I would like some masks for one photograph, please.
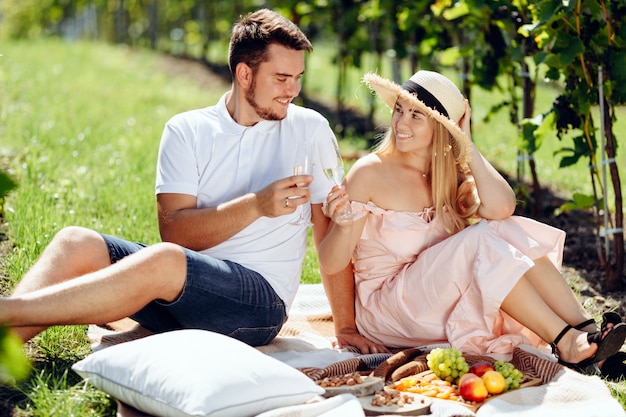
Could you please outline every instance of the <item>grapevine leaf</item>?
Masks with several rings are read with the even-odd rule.
[[[581,40],[577,37],[567,35],[563,30],[557,35],[557,39],[555,46],[552,50],[553,53],[558,54],[558,59],[561,66],[565,67],[573,62],[577,55],[584,53],[584,47]]]
[[[9,384],[13,384],[27,377],[31,370],[31,366],[22,349],[22,344],[18,336],[11,332],[5,326],[0,329],[0,383]]]
[[[6,173],[0,170],[0,199],[1,199],[7,195],[12,190],[17,187],[17,182],[11,177]]]
[[[558,69],[554,67],[550,67],[546,73],[546,78],[552,80],[559,80],[560,76],[560,73]]]
[[[622,49],[620,53],[616,52],[611,54],[609,60],[610,69],[607,75],[608,80],[607,83],[609,88],[604,89],[608,92],[607,98],[611,100],[616,105],[626,104],[626,75],[623,70],[626,66],[626,50]]]
[[[441,65],[446,66],[452,66],[458,62],[461,58],[461,54],[457,46],[448,48],[442,52],[439,56],[439,61]]]
[[[542,119],[537,129],[534,134],[536,139],[539,143],[538,147],[539,149],[541,143],[543,143],[544,139],[553,133],[554,125],[555,127],[555,116],[553,112],[549,112],[546,116],[542,115]]]
[[[483,119],[484,122],[487,123],[491,120],[491,118],[495,115],[502,109],[510,105],[510,101],[503,101],[492,106],[487,113]]]
[[[555,210],[555,215],[558,216],[564,213],[566,213],[576,209],[577,208],[574,202],[570,201],[564,203],[556,209]]]
[[[537,149],[535,138],[535,132],[538,127],[538,122],[535,117],[534,119],[525,118],[520,122],[521,128],[520,136],[518,142],[518,147],[530,154],[534,153]]]
[[[575,152],[583,156],[590,156],[597,147],[597,143],[594,136],[591,137],[591,145],[582,134],[578,136],[573,138],[573,142],[575,146]]]
[[[575,165],[578,161],[581,155],[577,154],[573,154],[573,155],[565,157],[562,158],[559,165],[560,168],[564,168],[570,166]]]
[[[454,6],[443,11],[443,17],[447,20],[451,21],[467,15],[468,15],[470,11],[467,3],[463,2],[456,2]]]
[[[547,53],[549,54],[546,54],[544,59],[543,62],[548,66],[551,68],[559,68],[561,65],[561,61],[557,54],[551,53]]]
[[[572,198],[574,202],[579,208],[584,209],[588,208],[593,207],[595,201],[593,196],[591,195],[587,195],[580,193],[574,193],[572,197]]]
[[[575,210],[585,210],[590,208],[595,205],[595,198],[591,195],[587,195],[580,193],[574,193],[572,199],[562,204],[555,212],[556,216],[557,215]],[[603,200],[601,199],[598,203],[600,208],[603,209]]]
[[[562,6],[561,7],[561,2],[551,1],[543,1],[537,7],[539,12],[538,19],[544,22],[544,24],[555,16],[559,14],[559,10]]]
[[[532,32],[539,26],[539,22],[537,22],[533,24],[525,24],[521,26],[518,30],[518,33],[523,36],[527,38],[530,37],[531,33]]]

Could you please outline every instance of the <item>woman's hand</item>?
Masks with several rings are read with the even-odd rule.
[[[333,347],[340,348],[346,346],[353,346],[360,350],[361,354],[382,353],[389,353],[389,350],[384,346],[374,342],[359,334],[356,329],[342,329],[336,336],[336,341]]]
[[[465,111],[463,115],[459,121],[459,125],[462,130],[469,139],[471,140],[471,126],[470,128],[471,120],[471,107],[470,107],[468,99],[464,100],[465,107]]]
[[[351,224],[353,219],[339,221],[335,220],[340,216],[344,214],[350,202],[349,198],[343,186],[335,185],[328,194],[324,208],[324,214],[332,219],[336,224],[343,225]]]

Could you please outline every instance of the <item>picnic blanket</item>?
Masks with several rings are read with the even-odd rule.
[[[288,320],[277,338],[270,344],[257,349],[298,369],[314,380],[353,372],[370,373],[390,381],[427,369],[425,363],[425,353],[436,347],[447,345],[431,345],[402,350],[389,354],[362,355],[353,349],[338,350],[333,347],[334,329],[329,305],[321,284],[309,284],[300,286]],[[523,346],[515,350],[511,362],[524,373],[542,380],[542,385],[510,391],[489,401],[475,412],[451,401],[435,401],[430,410],[432,417],[473,416],[480,417],[499,416],[530,417],[545,416],[590,417],[626,416],[626,412],[612,396],[605,382],[597,376],[588,376],[580,374],[562,366],[544,352]],[[320,398],[318,403],[274,410],[270,413],[264,413],[262,417],[312,416],[318,415],[343,417],[364,414],[354,412],[354,403],[347,395],[333,400]],[[88,333],[94,350],[149,335],[148,331],[128,320],[109,324],[108,328],[90,325]],[[147,415],[119,403],[118,417],[144,417]]]

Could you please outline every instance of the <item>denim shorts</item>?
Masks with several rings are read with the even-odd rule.
[[[217,259],[182,247],[187,257],[187,272],[185,286],[179,298],[171,303],[167,303],[161,300],[154,300],[131,317],[146,328],[154,332],[160,332],[190,328],[207,330],[227,335],[253,346],[267,345],[276,337],[287,318],[284,302],[275,292],[269,283],[258,273],[233,262]],[[111,262],[115,263],[124,257],[145,248],[144,244],[127,241],[113,236],[102,234],[109,249]]]

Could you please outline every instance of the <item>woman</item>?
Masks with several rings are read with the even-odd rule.
[[[514,192],[506,181],[481,154],[469,139],[470,107],[454,83],[439,73],[420,70],[401,86],[373,74],[367,74],[363,79],[393,111],[390,129],[375,152],[357,161],[347,176],[343,187],[335,187],[328,195],[325,207],[327,215],[332,218],[350,198],[352,210],[364,214],[358,219],[334,224],[320,246],[319,264],[326,273],[337,274],[353,263],[356,331],[348,329],[337,335],[340,343],[357,345],[358,337],[364,337],[373,352],[377,346],[401,348],[446,341],[465,352],[475,354],[509,355],[521,343],[550,343],[561,364],[580,369],[606,359],[618,352],[626,337],[626,326],[615,313],[606,313],[600,331],[559,273],[565,236],[564,232],[533,220],[512,215],[516,204]],[[351,304],[349,292],[328,291],[333,311]],[[336,317],[345,317],[345,312],[337,312]],[[339,301],[336,294],[345,294]]]

